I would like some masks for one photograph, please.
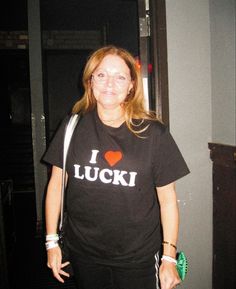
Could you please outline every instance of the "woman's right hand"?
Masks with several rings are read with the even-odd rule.
[[[64,279],[61,276],[69,277],[70,275],[62,269],[71,263],[69,262],[62,263],[62,257],[61,250],[59,246],[56,247],[52,248],[47,250],[47,265],[52,271],[54,276],[59,282],[64,283]]]

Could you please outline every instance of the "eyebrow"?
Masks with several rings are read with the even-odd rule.
[[[105,69],[99,68],[100,69],[95,69],[93,73],[98,72],[104,72],[108,74],[109,74]],[[132,76],[128,73],[124,72],[116,72],[113,74],[124,74],[131,77]]]

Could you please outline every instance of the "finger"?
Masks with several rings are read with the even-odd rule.
[[[61,268],[63,268],[69,265],[71,263],[68,261],[66,262],[61,264]]]
[[[61,277],[59,271],[60,273],[61,268],[61,264],[60,262],[56,262],[58,263],[51,267],[54,277],[59,281],[59,282],[64,283],[64,279]]]
[[[174,286],[178,287],[176,286],[180,285],[181,281],[182,280],[178,278],[175,282],[174,285]]]
[[[59,281],[59,282],[64,283],[64,279],[62,278],[57,270],[57,269],[54,268],[52,269],[54,277]]]
[[[167,280],[165,278],[161,280],[160,281],[161,289],[169,289],[169,285]]]
[[[51,269],[51,265],[48,263],[47,262],[47,267]]]
[[[168,282],[162,282],[161,285],[161,289],[170,289],[174,288],[173,284],[171,284]]]
[[[60,272],[60,275],[62,275],[66,277],[70,277],[70,274],[64,271],[65,270],[60,270],[59,274]]]
[[[161,282],[160,286],[161,284],[161,289],[167,289],[166,284],[162,282]]]

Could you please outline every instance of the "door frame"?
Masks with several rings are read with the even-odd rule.
[[[140,55],[142,74],[145,92],[148,91],[146,98],[148,101],[148,108],[155,111],[158,117],[169,127],[169,104],[168,81],[168,72],[167,49],[166,17],[166,7],[165,0],[138,0],[140,42]]]

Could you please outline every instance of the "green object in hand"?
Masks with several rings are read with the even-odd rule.
[[[181,251],[177,253],[177,263],[176,267],[180,278],[182,281],[185,279],[188,269],[188,262],[186,257],[184,253],[184,252]]]

